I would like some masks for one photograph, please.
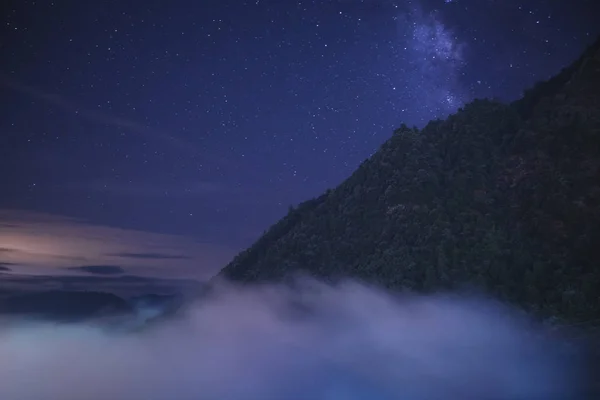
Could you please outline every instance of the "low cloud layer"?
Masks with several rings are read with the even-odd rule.
[[[1,289],[17,293],[23,293],[47,290],[89,290],[114,293],[118,295],[127,297],[141,294],[154,293],[185,293],[197,291],[201,283],[195,280],[179,279],[157,278],[125,274],[94,274],[88,272],[84,275],[22,275],[12,272],[3,271],[0,267],[0,272],[3,272]]]
[[[275,285],[247,288],[220,285],[209,295],[187,309],[179,317],[134,333],[112,332],[99,326],[1,323],[0,335],[0,398],[8,400],[170,400],[322,400],[529,399],[576,399],[578,367],[575,358],[565,355],[561,346],[524,318],[493,302],[447,296],[396,298],[379,290],[354,283],[345,283],[335,287],[313,282],[304,282],[293,288]]]
[[[154,233],[92,224],[85,221],[62,216],[18,210],[0,210],[0,263],[5,265],[10,263],[19,265],[12,269],[15,273],[36,275],[51,274],[60,275],[76,273],[77,269],[68,270],[68,267],[86,265],[114,265],[126,268],[128,273],[152,277],[174,277],[204,280],[211,277],[236,254],[236,249],[211,243],[202,243],[191,237]]]
[[[126,272],[122,267],[109,265],[87,265],[85,266],[71,267],[65,268],[69,270],[84,272],[92,274],[101,275],[120,275]]]

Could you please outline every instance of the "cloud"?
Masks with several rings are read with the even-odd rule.
[[[83,189],[123,196],[136,196],[151,197],[156,196],[160,197],[168,193],[169,196],[188,197],[194,197],[218,194],[238,194],[243,192],[242,188],[232,184],[219,183],[210,181],[194,181],[173,183],[171,182],[158,182],[154,180],[146,182],[124,183],[104,180],[100,181],[79,183],[74,183],[64,186],[68,188]]]
[[[2,276],[2,288],[15,292],[29,292],[43,290],[89,290],[114,293],[127,297],[137,294],[158,293],[185,293],[198,290],[200,282],[192,279],[160,278],[127,274],[123,275],[41,275],[27,275],[19,274],[20,268],[17,268]]]
[[[230,157],[223,157],[221,152],[216,150],[211,153],[199,148],[196,143],[188,140],[180,135],[176,135],[164,130],[156,129],[129,118],[118,117],[112,114],[91,108],[87,108],[76,99],[72,99],[60,94],[48,92],[38,87],[26,84],[18,80],[11,74],[0,71],[0,85],[30,98],[42,101],[61,110],[75,117],[82,118],[92,123],[126,130],[142,138],[170,148],[184,156],[193,157],[200,156],[204,163],[209,164],[221,171],[237,171],[241,167]]]
[[[175,147],[179,150],[183,151],[187,154],[191,153],[196,155],[195,146],[181,138],[169,134],[165,132],[152,129],[137,122],[129,119],[117,117],[113,115],[96,110],[91,109],[87,109],[61,95],[47,92],[41,89],[28,85],[22,83],[5,73],[0,72],[0,84],[15,91],[45,102],[63,110],[84,118],[92,122],[99,123],[129,130],[146,138],[150,138]]]
[[[4,321],[0,330],[0,398],[15,400],[147,399],[210,400],[382,400],[537,399],[552,400],[577,398],[578,359],[562,351],[561,344],[532,323],[491,301],[453,296],[397,297],[376,289],[351,282],[330,286],[314,282],[305,282],[293,287],[274,285],[242,288],[224,284],[176,318],[135,333],[114,332],[95,325],[50,325]]]
[[[116,257],[128,258],[149,260],[189,260],[190,258],[189,256],[173,254],[159,253],[154,253],[150,252],[146,253],[140,253],[123,252],[119,253],[114,253],[108,254],[109,256]]]
[[[88,273],[102,275],[117,275],[124,274],[125,270],[122,267],[109,265],[87,265],[85,266],[69,267],[65,269],[86,272]]]
[[[70,271],[64,268],[75,265],[118,265],[137,275],[145,275],[159,277],[183,277],[202,280],[210,278],[234,256],[237,249],[210,243],[201,242],[191,237],[162,234],[91,224],[81,220],[48,214],[11,210],[0,210],[0,221],[6,221],[14,226],[7,228],[0,226],[0,237],[2,261],[19,264],[18,273],[39,274],[66,274]]]
[[[251,183],[241,183],[225,178],[220,183],[208,180],[186,180],[174,182],[166,182],[155,177],[137,179],[126,183],[108,179],[77,181],[73,181],[55,186],[55,188],[75,193],[86,193],[93,192],[103,195],[126,198],[120,200],[133,201],[148,201],[152,198],[159,198],[164,199],[165,197],[190,200],[205,199],[215,199],[225,204],[239,204],[260,206],[271,205],[273,201],[268,201],[265,192],[274,185],[268,182],[263,182],[265,177],[255,176],[250,165],[239,169],[254,176],[246,181]],[[296,201],[292,193],[287,190],[281,190],[277,195],[279,200],[284,203],[292,203]]]

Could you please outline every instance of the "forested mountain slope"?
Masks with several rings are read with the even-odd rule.
[[[445,120],[431,121],[422,131],[402,125],[376,154],[362,164],[352,176],[335,189],[300,205],[272,227],[251,247],[239,255],[221,272],[221,276],[240,281],[262,281],[279,279],[296,270],[323,277],[351,276],[395,288],[405,287],[425,291],[474,285],[505,299],[548,315],[560,315],[572,320],[582,320],[600,316],[600,128],[600,39],[577,61],[554,78],[527,91],[521,100],[509,105],[487,100],[476,100]]]

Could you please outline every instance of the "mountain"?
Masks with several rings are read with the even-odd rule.
[[[0,302],[0,315],[8,316],[35,317],[41,319],[57,321],[79,321],[96,317],[100,317],[133,314],[133,308],[126,300],[113,294],[107,293],[87,291],[69,291],[51,290],[49,291],[17,294],[5,297]]]
[[[522,99],[510,104],[487,100],[475,100],[444,120],[433,120],[421,130],[402,125],[382,147],[338,187],[293,208],[252,246],[240,254],[222,270],[219,276],[242,282],[281,280],[296,271],[323,278],[354,277],[395,289],[406,288],[421,291],[474,287],[543,315],[563,317],[571,321],[595,320],[600,314],[600,141],[600,38],[575,62],[553,78],[526,91]]]

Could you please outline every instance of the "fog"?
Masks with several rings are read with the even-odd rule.
[[[179,316],[130,333],[89,323],[66,325],[35,322],[3,321],[0,330],[0,399],[7,400],[343,400],[507,399],[577,399],[579,365],[575,357],[568,356],[560,342],[544,332],[541,327],[505,306],[487,299],[451,295],[417,296],[413,295],[393,296],[385,291],[354,282],[346,282],[334,286],[312,281],[301,281],[296,286],[270,285],[243,287],[220,283],[212,293],[182,311]]]

